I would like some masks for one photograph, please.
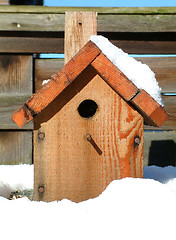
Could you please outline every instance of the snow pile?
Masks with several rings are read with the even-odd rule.
[[[9,197],[10,193],[15,191],[20,190],[32,189],[33,187],[33,165],[27,165],[23,164],[25,165],[10,165],[12,166],[4,165],[0,165],[0,196],[7,198]]]
[[[128,178],[113,181],[99,197],[82,202],[77,204],[65,199],[61,201],[48,203],[31,201],[26,198],[19,199],[10,201],[3,197],[0,197],[0,208],[1,216],[0,221],[1,229],[0,233],[1,239],[9,240],[14,239],[22,240],[23,239],[45,239],[80,240],[84,239],[93,240],[105,240],[109,239],[113,240],[118,239],[124,240],[129,239],[141,240],[142,239],[146,240],[163,239],[175,240],[175,222],[173,218],[176,214],[176,169],[172,167],[163,168],[155,167],[144,167],[144,174],[145,178],[155,177],[156,181],[152,179],[138,179]],[[30,188],[33,184],[33,166],[27,165],[20,165],[16,166],[0,166],[0,195],[4,196],[4,190],[6,189],[5,193],[12,190],[15,191],[22,188]],[[175,181],[175,188],[171,190],[167,183]]]
[[[143,64],[139,61],[138,61],[131,57],[121,49],[115,46],[106,38],[102,36],[98,36],[94,35],[92,36],[91,36],[90,40],[96,44],[106,56],[119,70],[123,72],[125,76],[135,84],[138,89],[143,89],[151,95],[160,105],[164,106],[161,95],[161,89],[158,84],[156,80],[154,72],[145,64]]]

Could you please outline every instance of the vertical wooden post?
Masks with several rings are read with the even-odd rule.
[[[97,35],[97,13],[95,12],[66,12],[65,17],[65,52],[65,63],[67,63],[89,40],[91,35]]]

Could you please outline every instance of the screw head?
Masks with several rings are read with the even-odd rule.
[[[43,132],[39,132],[38,135],[39,140],[43,140],[45,137],[45,133]]]
[[[134,139],[134,143],[137,145],[141,144],[140,143],[140,137],[138,136],[137,135]]]
[[[42,186],[38,187],[38,191],[39,193],[43,193],[44,192],[44,188],[45,187]]]
[[[87,141],[89,141],[89,143],[92,139],[91,135],[89,134],[88,133],[86,137]]]

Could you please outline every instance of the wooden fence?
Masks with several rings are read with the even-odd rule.
[[[176,8],[80,8],[67,8],[28,6],[0,6],[0,164],[9,164],[32,163],[32,138],[33,124],[31,123],[21,130],[11,121],[11,113],[25,102],[33,92],[40,88],[43,80],[48,78],[62,68],[64,64],[64,59],[43,59],[36,57],[41,53],[64,53],[64,33],[65,11],[94,11],[98,12],[98,34],[108,37],[111,42],[125,51],[131,54],[141,54],[135,58],[147,64],[156,73],[156,77],[162,89],[163,98],[166,110],[169,114],[169,119],[160,129],[150,128],[146,126],[144,137],[144,165],[149,165],[154,164],[162,166],[169,165],[176,166],[176,61],[176,57],[167,56],[176,54]],[[144,57],[143,54],[152,54],[152,56]]]

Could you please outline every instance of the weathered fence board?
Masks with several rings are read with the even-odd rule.
[[[176,93],[176,57],[145,57],[141,58],[136,58],[136,59],[148,65],[155,74],[156,76],[157,81],[159,82],[159,86],[162,88],[162,92],[165,93]]]
[[[166,9],[166,13],[162,13],[159,8],[155,9],[153,14],[150,12],[151,8],[143,12],[143,8],[142,8],[135,12],[134,9],[132,13],[127,8],[117,9],[119,8],[110,8],[108,12],[107,12],[101,8],[83,8],[83,11],[98,11],[98,31],[103,32],[176,32],[175,20],[176,22],[176,8],[172,7],[168,12],[169,8]],[[41,9],[44,11],[35,13],[38,8],[39,11],[39,7],[35,8],[31,8],[30,13],[24,10],[27,9],[23,7],[23,13],[21,9],[21,14],[14,12],[8,13],[2,5],[1,9],[0,20],[1,24],[0,26],[0,30],[5,31],[64,31],[64,15],[65,11],[73,10],[73,8],[64,8],[66,9],[59,8],[53,11],[52,7],[49,12],[46,7]],[[82,11],[81,7],[78,11]],[[114,10],[118,9],[118,11]]]
[[[0,37],[0,52],[3,53],[64,53],[64,40],[63,38],[39,37]],[[112,40],[109,38],[114,45],[121,48],[126,52],[130,53],[131,54],[175,54],[176,52],[176,46],[175,41],[151,41],[129,40]]]
[[[1,74],[0,83],[0,129],[16,129],[18,128],[11,119],[11,115],[14,110],[18,106],[26,99],[31,95],[33,86],[32,80],[33,76],[32,61],[32,56],[28,55],[0,55],[0,76]],[[31,129],[32,124],[26,127]]]
[[[5,14],[0,14],[0,31],[56,31],[63,31],[64,29],[64,14],[29,14],[7,13],[3,13]]]
[[[1,6],[0,11],[0,13],[39,13],[37,14],[44,13],[45,13],[65,14],[66,11],[93,11],[98,13],[99,14],[140,14],[147,15],[156,14],[160,15],[165,14],[176,14],[176,7],[56,7],[26,6],[17,6],[19,5],[13,6],[12,5],[7,7],[5,6]]]
[[[3,53],[63,53],[64,51],[64,40],[59,38],[51,38],[25,37],[0,37],[0,52]]]
[[[32,164],[32,131],[0,131],[0,164],[8,165],[21,164]]]

